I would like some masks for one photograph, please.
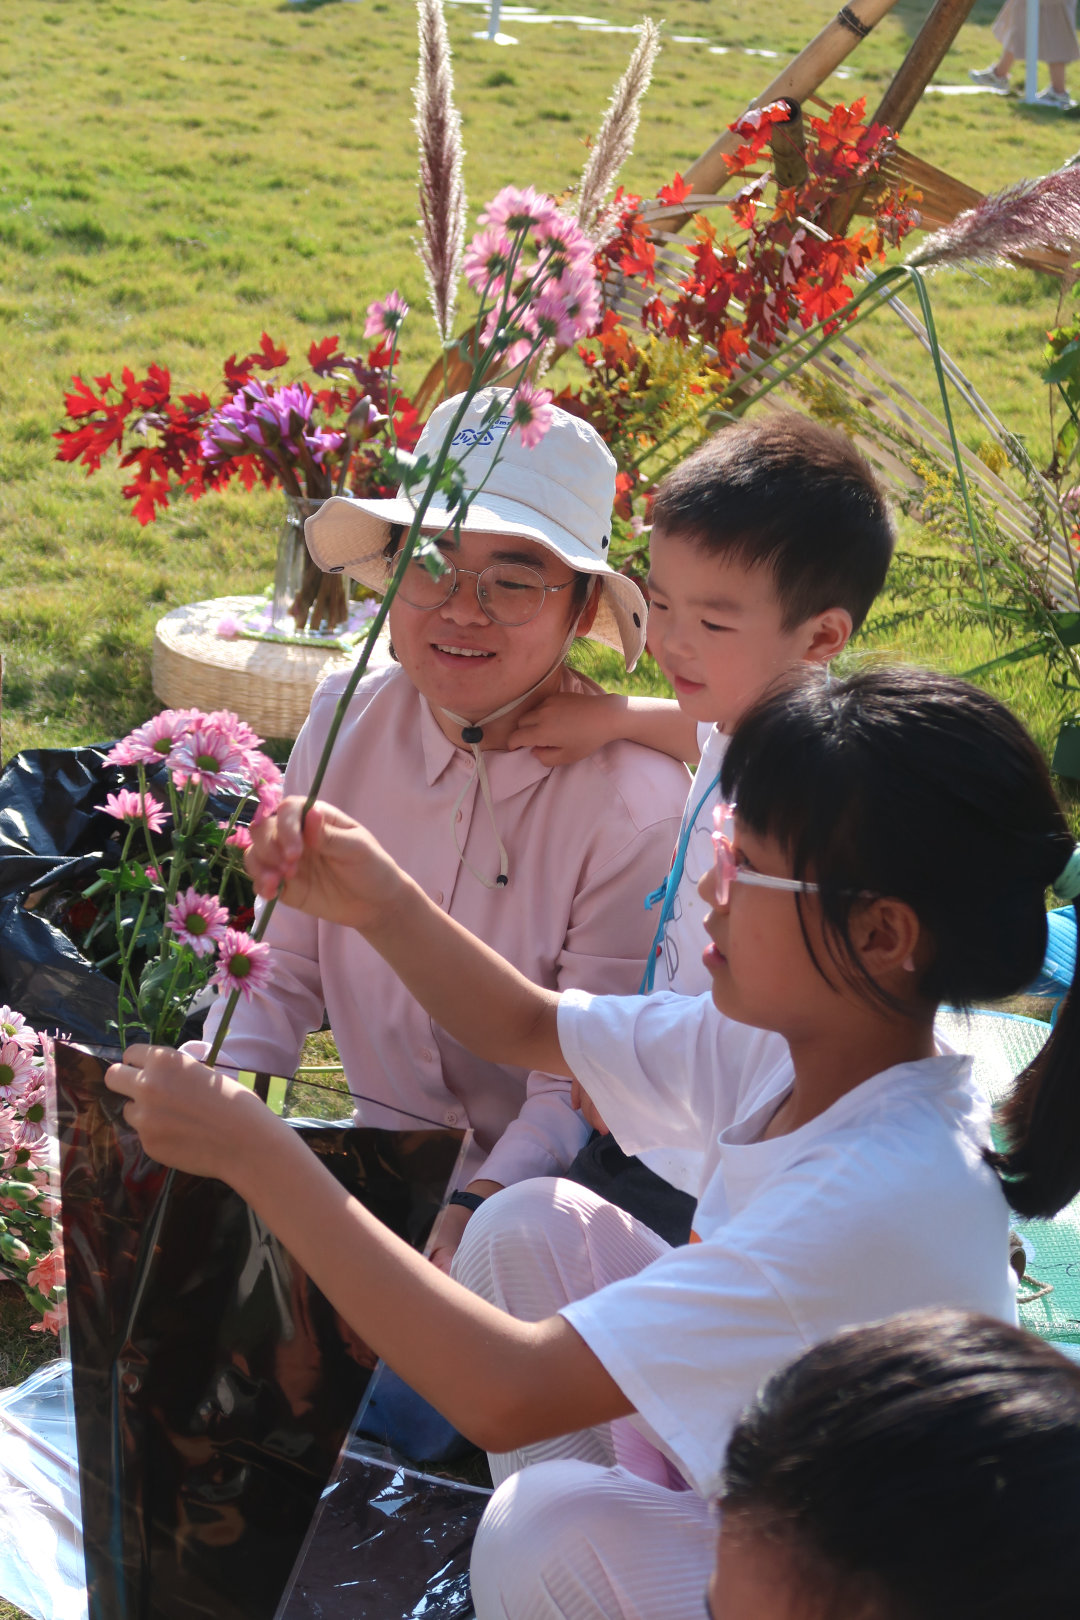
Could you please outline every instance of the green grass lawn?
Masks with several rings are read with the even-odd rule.
[[[413,243],[416,209],[410,87],[414,72],[413,8],[396,0],[289,5],[270,0],[159,0],[150,10],[117,0],[9,0],[0,16],[0,638],[4,656],[4,755],[26,745],[66,745],[114,735],[153,711],[148,659],[154,621],[173,604],[265,585],[271,569],[279,510],[274,495],[230,492],[177,506],[145,530],[128,517],[113,466],[92,479],[52,458],[68,378],[165,363],[183,388],[217,389],[222,357],[250,346],[265,327],[296,356],[329,331],[357,345],[367,302],[398,284],[417,309],[407,337],[406,382],[417,382],[436,352]],[[507,180],[558,189],[572,179],[633,41],[626,35],[505,21],[522,45],[504,50],[471,37],[487,15],[483,5],[447,5],[468,154],[467,179],[473,210]],[[834,13],[833,0],[775,0],[769,7],[680,0],[664,7],[668,37],[625,182],[646,193],[691,161],[785,59]],[[938,278],[935,291],[943,338],[999,412],[1037,448],[1044,437],[1038,351],[1057,304],[1057,284],[1023,271]],[[985,189],[1057,166],[1080,142],[1080,123],[988,96],[925,98],[903,138],[917,151]],[[872,109],[928,8],[911,0],[897,7],[826,88],[836,99],[865,94]],[[992,56],[992,5],[980,0],[939,76],[956,83]],[[892,369],[928,392],[926,361],[906,338],[883,325],[870,338]],[[901,650],[966,668],[973,657],[930,636]],[[1016,686],[1016,702],[1038,726],[1046,701],[1035,669]],[[595,0],[588,13],[624,27],[640,14],[628,0]],[[727,49],[722,55],[676,37],[692,35]]]
[[[263,492],[231,492],[176,506],[146,530],[129,518],[114,466],[90,480],[53,457],[69,377],[164,363],[182,388],[217,392],[223,356],[250,348],[264,328],[300,358],[311,340],[333,332],[358,347],[367,303],[398,285],[414,305],[404,378],[415,386],[436,354],[413,243],[417,208],[410,86],[414,75],[414,8],[402,0],[310,0],[298,6],[271,0],[6,0],[0,12],[0,642],[4,659],[3,752],[113,737],[154,711],[149,675],[153,623],[174,604],[263,586],[272,572],[280,500]],[[633,40],[626,34],[503,20],[522,44],[504,50],[471,37],[487,15],[483,5],[448,4],[472,212],[509,180],[557,191],[573,179]],[[836,12],[836,0],[771,0],[770,5],[666,0],[667,41],[624,183],[646,194],[691,162],[785,60]],[[933,292],[943,341],[997,411],[1045,460],[1045,392],[1038,383],[1041,345],[1058,306],[1058,284],[1025,271],[939,276]],[[902,138],[917,153],[985,191],[1058,166],[1080,146],[1080,122],[989,96],[927,95]],[[825,88],[830,99],[877,101],[931,5],[903,0]],[[928,623],[899,637],[863,640],[848,657],[885,652],[964,670],[990,653],[988,634],[947,634]],[[28,1332],[29,1316],[10,1288],[0,1287],[0,1385],[22,1377],[56,1345]],[[1025,666],[995,683],[1049,747],[1058,707],[1038,665]],[[938,78],[956,84],[997,54],[989,31],[997,0],[979,0]],[[934,403],[924,354],[891,324],[861,331],[891,370]],[[641,15],[632,0],[590,0],[587,12],[618,28]],[[597,654],[593,672],[617,684],[616,661]],[[541,10],[571,12],[564,0],[540,0]],[[975,423],[960,420],[969,444],[983,437]],[[658,680],[646,663],[640,684]]]

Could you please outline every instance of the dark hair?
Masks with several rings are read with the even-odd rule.
[[[814,1599],[805,1606],[816,1617],[870,1612],[884,1620],[1015,1620],[1024,1615],[1077,1612],[1075,1550],[1080,1511],[1080,1371],[1055,1349],[1022,1330],[970,1312],[918,1311],[838,1334],[772,1377],[735,1429],[728,1449],[720,1498],[726,1528],[765,1535]]]
[[[571,599],[571,609],[576,613],[580,613],[588,602],[591,588],[597,576],[589,573],[574,571],[573,588]],[[382,554],[389,563],[395,556],[405,532],[404,524],[389,524],[388,529],[388,539]]]
[[[657,490],[652,512],[654,526],[692,541],[711,554],[728,557],[747,566],[771,569],[787,630],[830,608],[846,608],[857,630],[883,584],[892,557],[895,535],[885,496],[871,468],[845,434],[790,411],[775,411],[721,430],[664,479]]]
[[[867,893],[897,898],[912,907],[933,945],[917,986],[925,1003],[963,1007],[1017,993],[1035,978],[1046,952],[1045,890],[1061,875],[1075,843],[1053,790],[1044,757],[1018,720],[991,696],[953,677],[907,668],[868,668],[840,682],[811,676],[768,695],[740,722],[723,763],[721,785],[724,799],[737,802],[740,820],[757,834],[772,837],[788,852],[795,877],[817,881],[827,950],[840,975],[869,999],[896,1006],[858,962],[850,939],[850,916]],[[1021,1078],[1005,1117],[1011,1150],[993,1161],[1006,1176],[1006,1194],[1022,1215],[1054,1214],[1080,1189],[1080,998],[1070,995],[1047,1046]]]

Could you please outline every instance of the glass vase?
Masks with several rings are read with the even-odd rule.
[[[272,627],[280,633],[323,637],[339,633],[347,627],[349,611],[349,583],[344,575],[323,574],[310,556],[304,538],[304,521],[320,509],[323,499],[285,494],[286,510],[278,544],[272,611]]]

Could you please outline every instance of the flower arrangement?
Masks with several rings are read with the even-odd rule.
[[[50,1140],[47,1134],[45,1064],[41,1039],[21,1014],[5,1005],[0,1007],[0,1274],[18,1282],[41,1319],[32,1329],[58,1334],[66,1319],[63,1260],[53,1219],[59,1210]]]
[[[216,408],[206,393],[187,393],[175,399],[169,370],[153,364],[142,379],[125,367],[119,384],[108,374],[93,379],[93,388],[77,374],[65,399],[66,414],[76,425],[57,429],[57,460],[82,463],[91,477],[111,450],[133,475],[121,490],[132,502],[132,515],[145,526],[181,494],[195,499],[238,478],[245,488],[278,486],[300,509],[300,527],[309,502],[348,490],[359,496],[381,494],[395,479],[387,459],[391,444],[410,448],[421,430],[418,412],[392,376],[397,355],[395,334],[401,311],[391,303],[371,305],[365,335],[378,340],[365,356],[344,354],[336,334],[310,344],[306,357],[316,385],[301,377],[285,383],[280,377],[290,354],[264,331],[258,348],[241,358],[232,353],[224,362],[222,398]],[[287,605],[298,629],[337,628],[348,616],[342,580],[322,578],[312,565],[304,569]],[[279,374],[277,381],[256,374]]]
[[[805,177],[797,186],[776,184],[775,200],[766,201],[771,172],[754,173],[726,206],[737,232],[725,236],[705,214],[695,214],[689,240],[666,245],[674,267],[660,284],[657,239],[640,197],[617,192],[618,229],[597,255],[599,275],[620,289],[630,280],[651,291],[640,302],[640,331],[632,330],[623,311],[608,307],[596,329],[577,351],[587,373],[583,387],[565,387],[557,402],[587,417],[605,437],[620,464],[618,511],[629,520],[635,495],[648,497],[665,467],[643,468],[653,455],[672,445],[676,460],[701,436],[707,418],[723,413],[749,364],[785,343],[792,328],[834,330],[856,298],[857,283],[917,222],[912,195],[879,185],[871,224],[842,235],[830,230],[830,211],[839,189],[875,182],[891,146],[890,132],[865,120],[865,100],[806,119]],[[792,103],[781,101],[749,112],[729,128],[741,138],[737,151],[724,159],[731,179],[746,175],[758,165],[776,130],[792,119]],[[681,174],[660,190],[651,219],[658,225],[689,212],[695,200]]]
[[[137,785],[108,794],[101,809],[122,824],[123,838],[118,864],[104,868],[82,897],[93,905],[79,948],[118,980],[118,1043],[124,1045],[132,1028],[144,1031],[153,1042],[176,1042],[192,1000],[208,985],[249,996],[265,977],[267,947],[253,940],[245,928],[252,918],[251,893],[241,861],[250,841],[249,823],[266,817],[280,800],[280,771],[259,748],[260,738],[233,714],[224,711],[207,714],[194,709],[163,711],[116,744],[106,757],[107,763],[132,771]]]
[[[135,470],[121,492],[132,501],[132,515],[145,526],[181,494],[197,499],[208,490],[225,488],[235,477],[249,490],[259,481],[295,497],[321,498],[349,486],[357,494],[375,493],[383,467],[381,456],[392,420],[394,441],[408,447],[420,433],[417,412],[393,378],[396,345],[386,341],[386,324],[369,318],[367,334],[381,339],[364,357],[343,354],[336,334],[310,344],[306,359],[319,387],[301,378],[288,383],[261,379],[256,373],[281,373],[290,354],[264,331],[258,348],[241,358],[232,353],[224,362],[222,399],[215,408],[206,392],[173,396],[170,371],[153,364],[141,380],[126,366],[117,384],[110,373],[93,379],[93,388],[77,374],[65,399],[66,415],[78,425],[57,429],[57,460],[81,463],[92,476],[110,451],[116,451],[121,467]]]

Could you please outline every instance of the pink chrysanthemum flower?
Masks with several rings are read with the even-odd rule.
[[[179,743],[169,758],[169,768],[177,784],[183,788],[190,781],[208,793],[234,790],[236,784],[235,779],[244,769],[244,755],[228,732],[205,722]]]
[[[167,709],[137,728],[118,744],[106,757],[106,762],[119,765],[128,765],[138,763],[159,763],[166,759],[176,745],[193,727],[194,723],[203,718],[198,710],[177,710]]]
[[[199,957],[211,954],[216,946],[224,937],[229,916],[228,909],[212,895],[200,895],[192,886],[168,908],[167,917],[168,926],[182,944],[187,944]]]
[[[38,1044],[37,1034],[27,1023],[25,1017],[5,1004],[0,1006],[0,1043],[12,1042],[30,1053],[35,1050]]]
[[[163,803],[148,793],[144,795],[134,790],[121,789],[118,794],[108,795],[104,806],[100,807],[108,814],[122,821],[141,823],[144,819],[151,832],[160,832],[166,824],[168,813]]]
[[[263,740],[248,723],[244,722],[232,711],[214,711],[200,718],[204,725],[222,732],[231,738],[238,750],[244,753],[258,750]],[[265,757],[260,754],[259,759]]]
[[[409,311],[409,306],[400,293],[394,289],[383,301],[376,300],[369,305],[364,331],[365,338],[378,338],[396,335]]]
[[[226,846],[236,848],[245,853],[252,845],[251,831],[245,826],[239,823],[225,840]]]
[[[24,1046],[12,1040],[4,1040],[0,1045],[0,1102],[11,1104],[22,1095],[36,1071],[29,1053]]]
[[[570,346],[578,335],[576,322],[568,312],[565,299],[555,287],[546,287],[523,314],[523,324],[540,336],[566,347]]]
[[[237,991],[249,1000],[254,991],[265,986],[270,979],[269,948],[265,942],[257,942],[247,933],[230,928],[226,930],[224,939],[219,948],[218,967],[211,981],[224,993]]]
[[[466,281],[479,293],[487,287],[490,292],[501,292],[505,283],[505,274],[509,266],[512,244],[504,232],[490,227],[476,234],[465,253],[463,263],[463,270]]]
[[[581,270],[591,267],[595,251],[594,245],[576,223],[554,210],[549,216],[538,224],[533,233],[538,252],[545,266],[550,266],[552,273],[560,275],[566,267]]]
[[[507,185],[498,193],[478,216],[479,223],[513,234],[524,229],[533,229],[557,217],[558,211],[550,198],[537,192],[533,187],[519,188]]]
[[[538,388],[527,380],[520,383],[510,402],[511,432],[517,432],[525,448],[533,448],[543,437],[554,421],[553,396],[550,390]]]

